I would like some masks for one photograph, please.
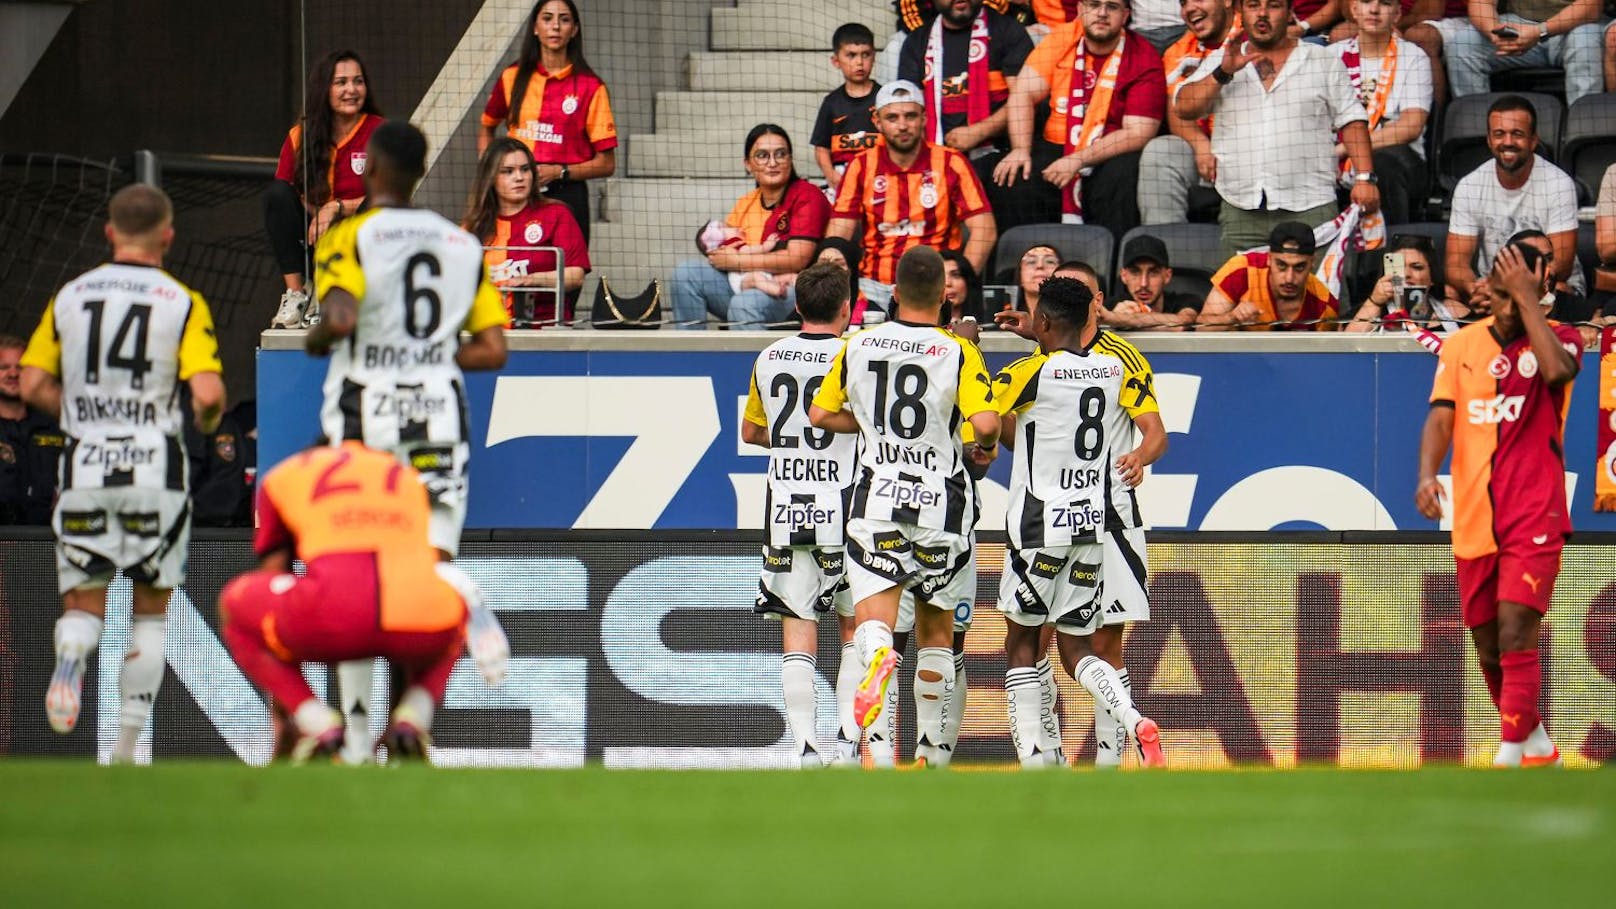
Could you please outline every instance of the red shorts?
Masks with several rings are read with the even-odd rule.
[[[1462,617],[1467,628],[1474,628],[1497,619],[1500,601],[1522,603],[1542,615],[1548,611],[1559,569],[1564,540],[1559,534],[1555,534],[1543,544],[1506,543],[1495,553],[1472,559],[1456,558]]]

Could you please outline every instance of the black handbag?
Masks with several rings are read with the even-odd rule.
[[[654,278],[645,291],[635,296],[627,297],[613,293],[606,278],[602,277],[599,282],[591,311],[591,321],[593,328],[603,330],[654,330],[661,326],[662,319],[661,282]]]

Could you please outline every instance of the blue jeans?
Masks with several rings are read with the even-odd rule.
[[[1490,92],[1489,76],[1497,70],[1527,67],[1556,67],[1564,69],[1567,104],[1574,104],[1580,97],[1603,91],[1602,51],[1603,23],[1581,25],[1567,33],[1551,37],[1520,56],[1498,57],[1491,41],[1474,27],[1464,29],[1444,49],[1451,86],[1455,97]],[[1524,26],[1529,30],[1535,30],[1539,24],[1512,14],[1500,16],[1500,25]]]
[[[706,330],[706,314],[711,313],[735,330],[765,330],[772,323],[786,321],[795,310],[795,287],[789,288],[784,298],[773,297],[759,290],[751,289],[735,293],[731,287],[728,273],[719,270],[704,259],[691,259],[677,264],[671,283],[671,299],[675,328],[687,330]]]

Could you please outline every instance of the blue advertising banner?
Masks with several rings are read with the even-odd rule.
[[[742,529],[761,527],[766,451],[740,442],[739,426],[753,360],[771,336],[736,334],[694,337],[549,332],[513,340],[510,361],[501,373],[468,376],[473,434],[468,528]],[[1171,446],[1139,491],[1151,527],[1193,530],[1436,530],[1413,507],[1418,442],[1436,359],[1404,338],[1257,338],[1198,336],[1138,339],[1151,364]],[[325,363],[302,353],[296,333],[267,332],[258,365],[261,464],[271,465],[314,439]],[[1588,353],[1573,397],[1566,442],[1573,521],[1578,530],[1616,530],[1616,515],[1592,513],[1598,357]],[[982,485],[983,529],[1002,529],[1008,463],[1000,461]],[[991,337],[983,345],[995,369],[1029,349],[1019,338]]]

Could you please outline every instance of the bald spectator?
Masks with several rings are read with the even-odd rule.
[[[1294,221],[1279,223],[1270,234],[1268,250],[1237,254],[1212,277],[1213,286],[1202,308],[1197,323],[1201,330],[1335,331],[1339,302],[1314,273],[1316,249],[1314,231],[1306,224]]]
[[[1185,223],[1189,220],[1189,192],[1195,186],[1212,187],[1217,171],[1210,133],[1215,120],[1209,116],[1194,120],[1176,115],[1170,103],[1166,114],[1169,133],[1151,139],[1141,154],[1138,188],[1138,206],[1143,224]],[[1163,52],[1163,65],[1169,98],[1197,71],[1210,54],[1222,46],[1237,20],[1232,0],[1183,0],[1178,6],[1186,29],[1181,38]]]
[[[1157,237],[1145,235],[1135,237],[1123,248],[1121,278],[1127,294],[1115,302],[1112,308],[1101,308],[1097,313],[1102,326],[1118,330],[1180,331],[1193,329],[1204,301],[1192,296],[1168,292],[1167,287],[1173,276],[1167,246]]]
[[[1601,92],[1603,86],[1602,45],[1602,0],[1511,0],[1508,13],[1501,13],[1497,0],[1469,0],[1468,13],[1472,28],[1457,31],[1445,49],[1454,97],[1485,93],[1489,91],[1491,73],[1516,68],[1552,66],[1565,70],[1565,96],[1568,105],[1587,95]]]

